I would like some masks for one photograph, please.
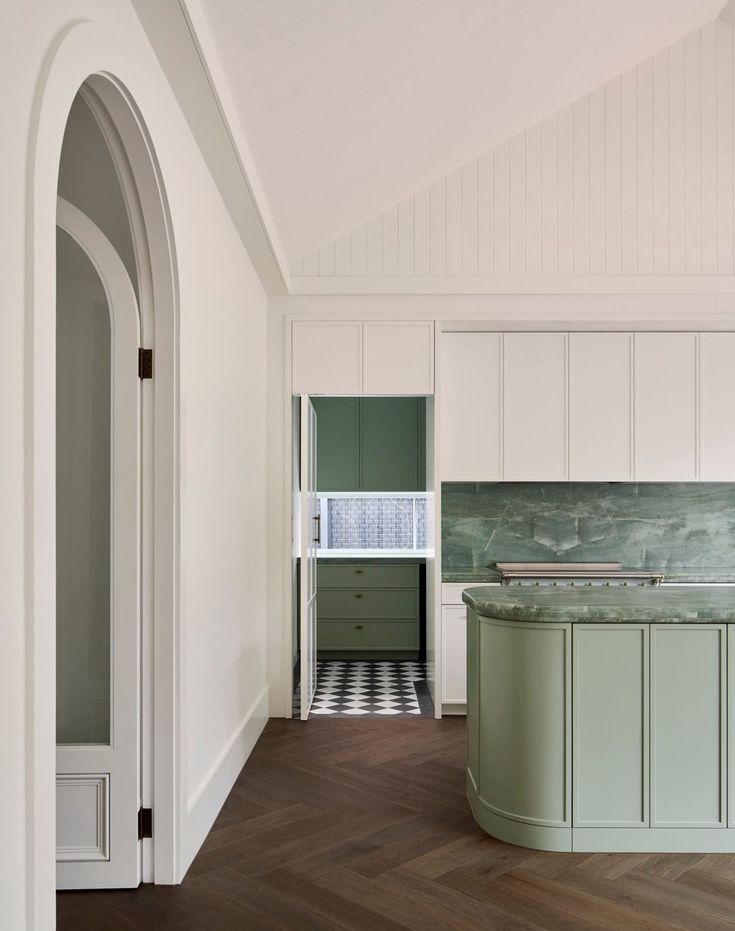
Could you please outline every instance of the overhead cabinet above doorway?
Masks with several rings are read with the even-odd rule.
[[[297,321],[292,324],[292,346],[291,389],[294,394],[356,395],[428,395],[434,392],[434,324],[430,321],[375,321],[371,322],[319,321]]]
[[[328,492],[409,492],[425,490],[425,441],[424,437],[425,399],[412,397],[325,397],[312,399],[317,416],[318,457],[317,472],[317,490]]]

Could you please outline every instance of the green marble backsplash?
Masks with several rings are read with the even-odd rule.
[[[482,568],[500,561],[619,561],[629,567],[672,569],[699,567],[735,570],[735,483],[671,484],[649,483],[443,483],[442,488],[442,568]]]

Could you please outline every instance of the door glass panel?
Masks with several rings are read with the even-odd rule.
[[[90,260],[77,243],[62,230],[57,230],[56,476],[56,530],[57,690],[57,744],[110,744],[111,547],[111,331],[109,307],[103,285]]]

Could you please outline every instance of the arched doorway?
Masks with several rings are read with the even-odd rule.
[[[141,814],[153,809],[155,671],[153,666],[156,610],[154,581],[155,521],[156,399],[153,382],[139,379],[138,354],[143,349],[152,354],[156,336],[158,282],[140,182],[128,144],[138,141],[140,128],[124,121],[137,115],[108,78],[89,77],[72,102],[61,149],[57,219],[56,464],[56,552],[57,711],[56,848],[58,888],[127,887],[155,879],[154,850],[149,830],[140,830]]]
[[[93,106],[124,182],[136,254],[142,344],[155,348],[155,376],[148,399],[143,399],[142,469],[150,464],[151,490],[142,533],[143,545],[150,549],[148,594],[140,609],[149,619],[140,688],[147,710],[142,722],[141,748],[153,761],[141,785],[142,802],[155,810],[156,837],[143,852],[142,877],[147,881],[170,883],[178,880],[177,830],[179,813],[178,653],[177,586],[179,557],[178,504],[178,332],[176,259],[167,202],[154,147],[145,122],[133,99],[137,78],[136,64],[103,27],[84,21],[65,31],[51,50],[39,83],[32,138],[33,160],[29,170],[26,378],[27,415],[26,454],[28,481],[26,500],[27,608],[26,672],[29,698],[27,761],[28,807],[26,817],[28,848],[27,914],[29,926],[50,927],[54,908],[55,788],[55,706],[49,686],[54,680],[56,601],[55,580],[56,548],[55,271],[57,187],[59,162],[68,115],[78,92]],[[147,403],[153,416],[144,416]]]

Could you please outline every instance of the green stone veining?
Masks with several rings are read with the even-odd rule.
[[[728,588],[595,587],[573,588],[531,587],[471,587],[463,592],[462,599],[480,615],[499,620],[527,622],[601,623],[735,623],[735,590]]]
[[[445,483],[442,487],[442,567],[444,580],[494,581],[492,574],[482,574],[497,561],[621,561],[625,566],[662,570],[671,581],[735,581],[735,483]]]

